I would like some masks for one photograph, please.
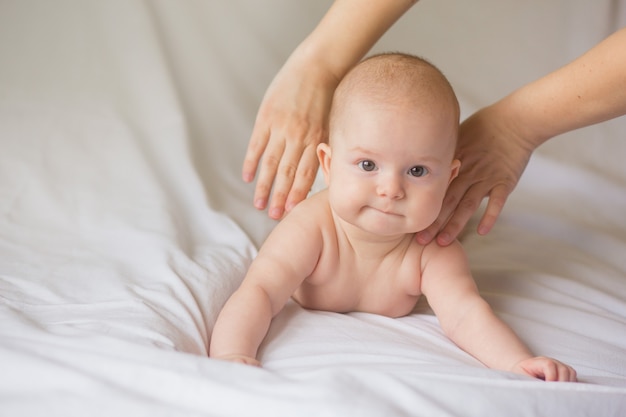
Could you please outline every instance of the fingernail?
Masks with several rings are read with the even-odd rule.
[[[452,240],[450,235],[447,233],[442,233],[438,236],[437,240],[440,245],[445,246],[451,243]]]
[[[272,208],[269,212],[269,216],[273,219],[279,219],[282,215],[282,210],[278,208]]]
[[[262,210],[265,208],[266,204],[265,200],[263,199],[257,199],[256,201],[255,199],[254,206],[258,209]]]
[[[429,243],[431,238],[429,233],[427,232],[419,232],[417,235],[417,239],[420,244],[425,244]]]
[[[253,179],[253,175],[247,173],[242,175],[243,181],[247,183],[251,182]]]

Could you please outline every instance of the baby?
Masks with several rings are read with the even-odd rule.
[[[441,72],[423,59],[408,54],[379,54],[361,62],[341,82],[335,93],[329,123],[329,144],[321,143],[317,150],[327,187],[296,206],[275,228],[264,243],[240,287],[230,298],[219,315],[212,335],[210,357],[260,366],[256,355],[274,316],[279,313],[291,297],[304,308],[340,312],[358,311],[398,317],[411,313],[420,295],[426,296],[447,337],[489,367],[514,372],[552,381],[576,381],[576,371],[554,359],[535,356],[479,295],[462,246],[457,242],[445,247],[433,243],[423,246],[416,241],[415,234],[429,226],[438,216],[447,187],[459,172],[460,162],[454,158],[459,122],[459,106],[452,88]]]

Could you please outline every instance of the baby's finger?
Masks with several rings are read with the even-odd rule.
[[[542,369],[543,377],[544,381],[558,381],[559,379],[559,374],[557,366],[554,362],[550,362],[546,360],[544,360],[544,361]]]
[[[567,365],[560,363],[558,365],[558,381],[565,382],[577,382],[577,378],[576,371],[571,367]]]

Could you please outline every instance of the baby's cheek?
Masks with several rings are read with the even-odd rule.
[[[350,187],[332,186],[329,189],[329,202],[334,211],[341,215],[345,215],[352,211],[355,204],[355,198],[351,195],[353,194],[349,188]]]
[[[442,202],[435,196],[430,196],[432,197],[425,198],[415,207],[414,211],[416,227],[420,231],[430,226],[438,217],[441,211],[442,206]]]

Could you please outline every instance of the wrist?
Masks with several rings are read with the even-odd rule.
[[[519,357],[516,359],[512,361],[512,364],[507,370],[514,372],[519,372],[524,370],[523,363],[529,360],[531,360],[536,357],[529,353]]]
[[[322,44],[306,38],[294,51],[287,60],[286,66],[293,66],[301,69],[300,73],[309,74],[317,79],[321,84],[335,88],[351,68],[357,63],[360,58],[350,59],[345,55],[332,53]]]
[[[260,362],[255,358],[251,356],[240,354],[228,354],[226,355],[212,356],[213,360],[214,359],[226,361],[236,362],[248,364],[258,366],[260,366]]]
[[[537,118],[533,111],[531,101],[525,97],[525,92],[518,90],[492,105],[488,107],[491,120],[497,120],[501,126],[505,126],[507,131],[512,133],[518,144],[529,153],[533,152],[542,144],[553,136],[543,121]]]

